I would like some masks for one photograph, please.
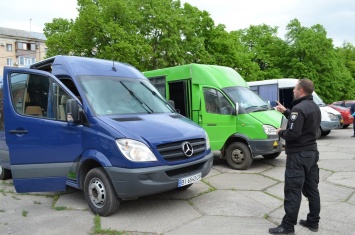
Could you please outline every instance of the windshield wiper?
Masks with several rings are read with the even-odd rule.
[[[130,95],[138,101],[146,111],[150,114],[154,112],[149,106],[136,96],[134,92],[127,87],[121,80],[120,82],[123,86],[128,91]]]

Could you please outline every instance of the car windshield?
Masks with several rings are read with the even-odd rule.
[[[166,101],[147,80],[141,79],[132,79],[116,77],[98,76],[80,76],[79,79],[80,83],[83,88],[86,97],[91,107],[97,115],[131,114],[138,113],[171,113],[175,111],[173,109]]]
[[[269,104],[264,100],[248,88],[246,87],[227,87],[229,88],[224,88],[223,90],[227,95],[234,103],[238,103],[240,108],[241,108],[247,113],[267,110],[271,108]]]
[[[322,99],[318,96],[316,92],[313,92],[312,95],[313,96],[313,100],[317,105],[321,107],[325,106],[325,104]]]

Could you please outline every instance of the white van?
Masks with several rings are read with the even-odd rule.
[[[293,99],[293,90],[295,86],[299,79],[285,78],[281,79],[273,79],[260,81],[248,82],[248,84],[252,90],[273,106],[277,105],[275,101],[277,100],[287,108],[293,108],[291,103]],[[337,111],[325,105],[322,99],[318,96],[316,92],[313,92],[313,99],[315,103],[319,105],[321,111],[322,117],[319,135],[325,136],[329,134],[332,129],[340,128],[343,122],[341,114]]]

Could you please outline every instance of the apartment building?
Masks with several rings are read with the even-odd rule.
[[[39,33],[22,30],[0,27],[0,76],[4,75],[3,74],[3,70],[4,66],[14,66],[23,67],[28,66],[36,62],[44,59],[46,54],[47,48],[45,44],[46,38],[43,33]]]

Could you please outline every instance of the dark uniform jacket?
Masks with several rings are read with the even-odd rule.
[[[320,110],[318,106],[313,100],[313,96],[309,95],[296,100],[292,101],[293,107],[291,111],[288,108],[283,114],[288,118],[288,122],[287,129],[279,131],[278,135],[286,141],[285,150],[286,154],[289,153],[302,151],[309,150],[317,150],[317,145],[316,141],[318,132],[320,127],[321,118],[321,114]]]

